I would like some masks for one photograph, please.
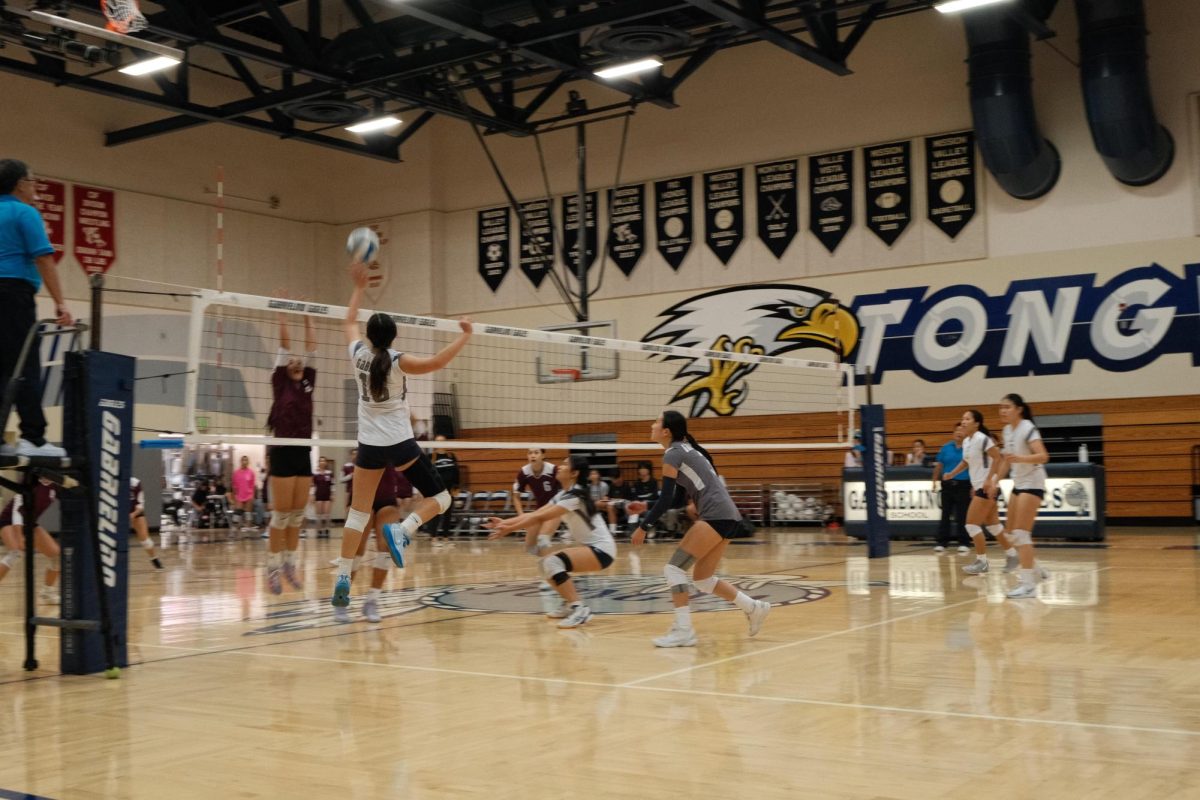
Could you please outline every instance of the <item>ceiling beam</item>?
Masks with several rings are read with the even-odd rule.
[[[729,5],[721,0],[689,0],[689,4],[743,31],[781,48],[839,76],[845,76],[853,73],[842,60],[827,53],[770,25],[748,17],[742,10]]]

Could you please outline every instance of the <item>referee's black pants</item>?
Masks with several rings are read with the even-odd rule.
[[[937,536],[937,545],[945,547],[950,543],[952,526],[950,517],[954,517],[953,531],[960,545],[969,547],[973,544],[965,528],[967,515],[971,499],[971,482],[963,480],[941,481],[941,516]]]
[[[14,375],[21,350],[29,333],[37,323],[35,297],[36,291],[30,283],[22,279],[0,278],[0,392],[5,392]],[[40,375],[40,341],[35,340],[21,374],[14,405],[20,418],[20,436],[38,447],[45,444],[46,421],[41,404],[42,389]]]

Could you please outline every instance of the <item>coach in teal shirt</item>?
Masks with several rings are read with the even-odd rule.
[[[55,302],[55,318],[60,325],[72,325],[74,321],[64,299],[51,245],[41,215],[34,206],[36,199],[35,180],[24,162],[13,159],[0,159],[0,393],[5,390],[14,377],[23,342],[37,323],[35,295],[44,283]],[[47,444],[45,437],[46,422],[41,406],[41,393],[39,348],[34,346],[23,366],[15,402],[20,419],[20,440],[15,447],[4,445],[3,453],[31,456],[63,456],[63,449]]]
[[[936,541],[936,550],[942,553],[951,541],[951,517],[954,521],[953,531],[958,542],[960,554],[965,554],[971,545],[971,540],[965,529],[967,511],[970,503],[971,489],[968,472],[964,470],[950,480],[942,480],[942,476],[951,472],[960,464],[963,458],[962,444],[964,436],[962,425],[957,423],[953,431],[953,439],[945,443],[937,454],[932,478],[934,491],[941,490],[941,516]]]

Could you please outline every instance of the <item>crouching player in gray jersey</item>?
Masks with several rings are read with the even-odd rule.
[[[695,503],[700,518],[687,532],[664,570],[675,611],[675,622],[667,634],[654,640],[655,645],[661,647],[693,647],[697,641],[691,622],[689,602],[690,586],[734,603],[748,616],[750,637],[757,634],[770,610],[770,603],[755,600],[728,583],[715,577],[715,572],[730,539],[737,531],[742,518],[719,477],[708,454],[687,431],[686,418],[677,411],[667,410],[651,426],[651,438],[666,449],[663,460],[661,489],[657,502],[645,515],[630,540],[635,547],[643,542],[647,529],[652,527],[671,505],[678,484]],[[686,570],[694,564],[693,575],[690,583]]]

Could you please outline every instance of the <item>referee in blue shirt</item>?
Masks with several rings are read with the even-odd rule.
[[[941,480],[942,475],[950,473],[960,464],[963,458],[962,444],[964,436],[962,427],[959,423],[953,430],[953,439],[942,446],[936,458],[933,474],[933,490],[941,490],[941,516],[937,535],[935,551],[941,554],[950,543],[951,515],[954,519],[954,526],[960,554],[966,554],[972,542],[965,528],[968,507],[971,499],[971,486],[968,473],[964,470],[950,480]]]
[[[72,325],[74,320],[65,302],[51,246],[40,214],[34,206],[36,199],[35,180],[25,163],[14,159],[0,159],[0,343],[0,392],[4,391],[14,376],[22,346],[31,329],[37,324],[35,296],[43,282],[55,302],[55,317],[59,325]],[[14,402],[20,418],[20,441],[15,448],[6,446],[2,450],[8,455],[65,457],[65,451],[45,441],[46,422],[41,405],[41,394],[39,347],[34,346],[26,360]]]

